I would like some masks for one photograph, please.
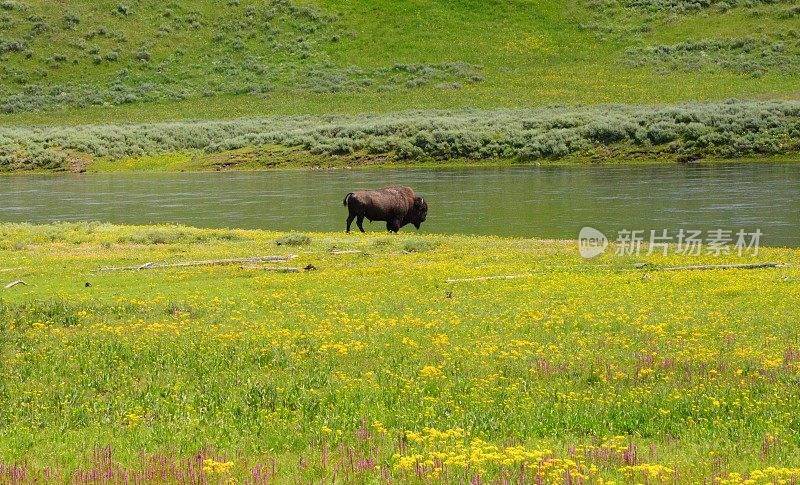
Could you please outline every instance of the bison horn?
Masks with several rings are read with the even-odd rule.
[[[420,200],[420,205],[423,205],[424,203],[424,198],[421,197]]]

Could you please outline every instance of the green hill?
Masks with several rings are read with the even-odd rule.
[[[3,0],[0,4],[0,112],[0,124],[148,121],[196,118],[211,119],[274,114],[390,112],[410,109],[532,107],[556,104],[588,104],[611,103],[662,104],[693,100],[756,99],[798,99],[800,95],[800,6],[795,0],[591,0],[497,1],[281,0],[172,1],[134,0],[49,2],[44,0]]]

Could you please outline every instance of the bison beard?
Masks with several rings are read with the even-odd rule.
[[[417,197],[412,189],[408,187],[397,186],[374,190],[365,190],[348,193],[343,200],[343,205],[347,207],[349,212],[347,220],[347,232],[349,233],[352,222],[355,218],[358,227],[361,232],[365,232],[363,228],[363,219],[366,218],[370,221],[386,221],[387,230],[391,232],[398,232],[400,228],[410,223],[419,229],[421,223],[425,221],[427,214],[427,204],[423,197]]]

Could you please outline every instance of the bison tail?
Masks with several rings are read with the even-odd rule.
[[[346,195],[343,201],[343,205],[346,206],[347,206],[348,199],[354,194],[351,192]]]

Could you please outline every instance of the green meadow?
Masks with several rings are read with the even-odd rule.
[[[634,483],[791,484],[800,478],[800,309],[800,250],[776,247],[740,254],[730,246],[719,255],[616,254],[614,243],[599,258],[582,259],[576,242],[432,234],[287,233],[174,226],[119,226],[103,223],[57,223],[45,225],[0,224],[0,483],[485,483],[594,484]],[[194,171],[593,164],[693,164],[728,160],[797,163],[800,145],[800,4],[795,0],[348,0],[70,0],[0,0],[0,173]],[[688,269],[687,265],[751,265],[777,263],[766,267]]]
[[[215,119],[282,114],[385,113],[411,109],[508,108],[607,103],[659,104],[732,99],[798,99],[798,15],[795,1],[661,1],[623,2],[618,0],[450,2],[423,0],[408,2],[376,1],[209,1],[161,3],[153,0],[72,2],[58,9],[41,0],[5,0],[0,11],[0,56],[2,60],[0,102],[3,125],[144,122],[184,119]]]
[[[797,477],[799,345],[797,300],[800,292],[799,251],[776,248],[717,256],[616,255],[613,248],[594,260],[581,259],[573,242],[462,236],[300,233],[196,229],[172,226],[133,227],[78,223],[39,226],[2,225],[0,268],[4,283],[22,279],[25,283],[1,290],[0,477],[9,482],[15,470],[31,480],[90,482],[108,474],[115,480],[188,481],[255,483],[338,482],[347,483],[529,480],[539,483],[699,483],[785,483]],[[737,264],[759,262],[788,264],[780,268],[664,271],[658,268],[691,264]],[[268,256],[284,256],[287,261],[142,268],[142,265]]]

